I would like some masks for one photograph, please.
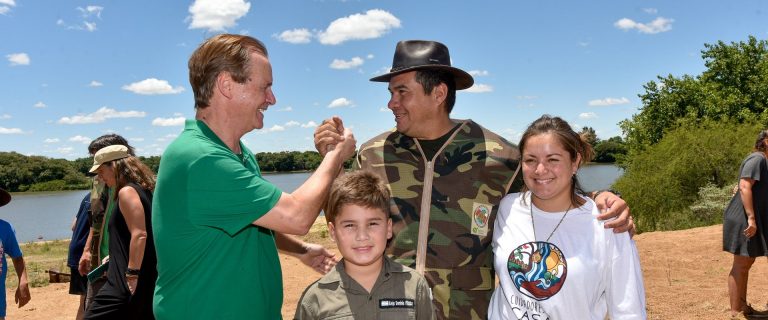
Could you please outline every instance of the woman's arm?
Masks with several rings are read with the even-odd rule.
[[[752,188],[755,182],[755,179],[745,178],[741,178],[739,182],[739,189],[740,195],[745,212],[747,216],[747,222],[748,226],[743,232],[746,237],[750,238],[755,235],[757,230],[753,203]]]
[[[129,231],[131,235],[129,247],[128,262],[128,270],[140,270],[146,245],[147,233],[145,222],[145,212],[138,194],[134,188],[130,187],[123,187],[119,192],[118,196],[120,208],[126,222]],[[126,280],[132,294],[135,292],[138,275],[126,275]]]
[[[78,269],[79,273],[83,276],[87,275],[91,270],[91,260],[92,258],[91,253],[91,249],[93,240],[94,228],[90,226],[89,233],[87,237],[83,252],[80,258],[79,263]]]
[[[611,263],[607,296],[608,314],[611,319],[647,319],[644,285],[638,251],[634,243],[630,238],[628,234],[622,233],[620,234],[610,234],[612,244]]]

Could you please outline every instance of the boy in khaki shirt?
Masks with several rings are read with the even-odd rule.
[[[352,318],[357,319],[434,319],[430,288],[424,278],[412,269],[398,264],[384,255],[388,240],[392,237],[392,222],[389,210],[389,191],[379,177],[367,171],[363,170],[347,174],[337,179],[333,184],[324,210],[331,238],[336,242],[343,259],[327,274],[309,286],[304,292],[297,307],[294,319]]]

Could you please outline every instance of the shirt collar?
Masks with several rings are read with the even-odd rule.
[[[352,282],[353,279],[346,273],[344,265],[344,259],[342,258],[331,271],[318,281],[321,284],[329,284],[339,282],[343,288],[348,288]],[[383,272],[380,272],[377,282],[385,281],[390,278],[392,273],[401,273],[408,272],[404,267],[404,266],[394,261],[384,254],[383,265]]]

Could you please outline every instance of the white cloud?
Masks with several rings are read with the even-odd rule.
[[[281,112],[288,112],[293,111],[293,108],[291,106],[287,106],[287,107],[281,109],[277,109],[276,111]]]
[[[376,76],[385,74],[390,72],[391,68],[392,67],[386,66],[385,67],[381,67],[381,68],[373,72],[372,75]]]
[[[539,96],[527,95],[523,95],[521,96],[516,96],[515,98],[519,100],[531,100],[539,98],[537,97]]]
[[[72,147],[61,147],[56,149],[59,154],[67,155],[72,154],[72,153],[74,150],[74,148]]]
[[[465,92],[474,93],[482,93],[491,92],[493,91],[493,87],[489,85],[475,83],[473,86],[465,90]]]
[[[274,37],[281,41],[290,43],[295,44],[300,44],[309,43],[312,37],[312,33],[306,28],[297,29],[287,30],[282,32],[278,35],[274,35]]]
[[[100,15],[104,8],[100,6],[95,6],[91,5],[93,6],[88,6],[84,8],[80,7],[75,8],[81,12],[83,17],[86,18],[93,16],[95,16],[100,19],[101,17]]]
[[[378,38],[395,28],[400,28],[401,24],[400,20],[390,13],[386,11],[378,9],[372,9],[363,14],[355,14],[332,21],[325,31],[320,31],[317,36],[321,44],[329,45],[335,45],[352,40],[361,40]]]
[[[103,83],[94,80],[92,81],[87,85],[90,87],[99,87],[103,86]]]
[[[351,60],[347,61],[342,60],[338,59],[334,59],[330,65],[330,68],[335,69],[347,69],[354,68],[360,66],[364,64],[364,60],[362,58],[358,57],[353,57]]]
[[[287,127],[299,126],[300,124],[299,122],[291,120],[291,121],[286,122],[285,125]]]
[[[146,113],[142,111],[117,111],[108,107],[102,107],[93,113],[85,115],[78,115],[70,117],[63,117],[58,120],[57,123],[62,124],[84,124],[101,123],[112,118],[138,118],[145,117]]]
[[[47,106],[46,104],[41,101],[38,102],[33,105],[33,107],[38,108],[46,108]]]
[[[507,128],[502,130],[503,136],[507,138],[510,142],[517,143],[519,142],[522,137],[523,132],[511,128]]]
[[[91,138],[79,135],[75,136],[68,139],[68,141],[73,142],[77,142],[81,143],[86,144],[90,143],[92,140]]]
[[[56,138],[48,138],[44,140],[44,143],[56,143],[60,142],[60,139]]]
[[[369,54],[365,57],[368,59],[369,59],[369,60],[374,58],[374,55],[373,54]]]
[[[609,98],[590,100],[588,103],[589,106],[608,106],[613,105],[626,104],[630,102],[627,98],[623,97],[619,98],[613,98],[607,97]]]
[[[658,12],[659,11],[655,8],[644,8],[643,11],[649,14],[657,14]]]
[[[136,142],[141,142],[145,141],[145,139],[141,137],[132,137],[134,138],[130,138],[129,141]]]
[[[0,134],[22,134],[23,132],[21,129],[17,128],[10,128],[0,127]]]
[[[10,8],[15,6],[15,1],[13,0],[0,0],[0,14],[2,14],[4,15],[12,9]]]
[[[26,53],[12,53],[14,54],[10,54],[6,55],[6,57],[10,63],[11,66],[24,65],[28,65],[32,62],[31,61],[29,57]]]
[[[12,117],[11,115],[7,114],[4,114],[0,115],[0,120],[2,120],[11,119]]]
[[[477,76],[488,76],[489,74],[490,73],[486,70],[471,70],[467,72],[474,77]]]
[[[316,122],[312,121],[310,121],[305,124],[301,124],[301,127],[304,128],[313,128],[318,126]]]
[[[382,107],[378,110],[381,112],[390,112],[392,111],[388,108],[386,107]]]
[[[85,21],[83,22],[84,28],[82,29],[92,32],[96,30],[97,30],[95,22],[90,22]]]
[[[156,139],[156,141],[160,142],[164,142],[166,141],[175,139],[178,135],[176,134],[168,134],[164,136]],[[149,147],[157,146],[158,145],[154,144]]]
[[[188,8],[191,15],[186,18],[191,21],[188,29],[206,29],[210,32],[224,31],[228,28],[236,26],[236,21],[246,15],[250,8],[251,4],[242,0],[197,0]]]
[[[184,125],[185,121],[185,117],[176,117],[172,118],[154,118],[151,124],[154,126],[179,126]]]
[[[177,94],[184,91],[184,88],[180,86],[175,87],[175,88],[170,85],[168,81],[164,80],[160,80],[155,78],[149,78],[138,82],[132,83],[128,85],[124,85],[122,89],[138,94],[145,95],[175,94]]]
[[[580,113],[578,116],[579,119],[585,120],[598,118],[597,114],[593,112],[587,112],[583,113]]]
[[[328,108],[334,108],[352,106],[353,102],[343,97],[333,100],[328,106]]]
[[[648,34],[655,34],[663,32],[670,31],[672,28],[673,19],[668,19],[663,17],[659,17],[647,24],[636,22],[632,20],[627,18],[623,18],[614,23],[614,26],[618,28],[626,31],[627,30],[636,29],[638,32]]]
[[[285,131],[285,127],[278,125],[274,125],[270,128],[265,130],[267,132],[276,132]]]

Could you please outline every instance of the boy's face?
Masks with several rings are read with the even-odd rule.
[[[388,239],[392,237],[392,221],[382,210],[348,204],[341,207],[335,221],[328,223],[330,235],[336,243],[345,261],[345,267],[363,267],[381,263]]]

